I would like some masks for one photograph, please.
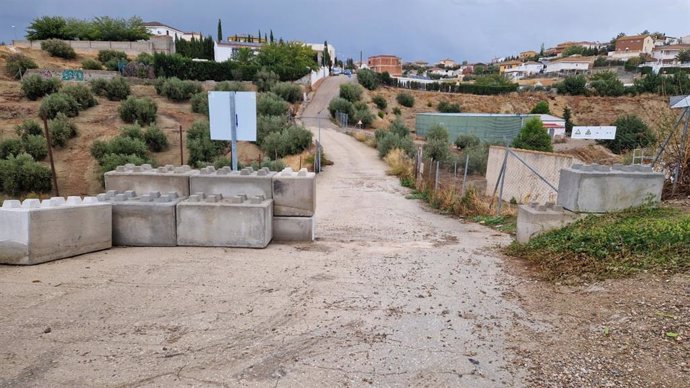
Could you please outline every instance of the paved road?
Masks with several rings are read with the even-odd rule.
[[[273,244],[265,250],[174,248],[121,248],[32,267],[0,267],[0,387],[13,386],[374,386],[446,386],[485,387],[522,385],[521,374],[513,370],[504,335],[511,328],[513,316],[523,314],[501,296],[506,287],[498,259],[490,248],[507,238],[490,230],[426,211],[418,201],[408,199],[396,179],[385,175],[385,166],[376,156],[375,151],[328,127],[321,131],[325,150],[335,163],[318,177],[318,240],[311,244]],[[331,77],[323,84],[306,113],[320,110],[343,80]]]

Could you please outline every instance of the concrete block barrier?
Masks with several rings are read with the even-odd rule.
[[[177,245],[177,229],[176,214],[177,204],[184,199],[175,192],[162,194],[158,192],[152,192],[141,195],[132,190],[121,192],[111,190],[106,193],[97,195],[97,199],[101,202],[112,204],[112,235],[113,245],[120,246],[147,246],[156,247]]]
[[[261,195],[249,197],[245,195],[225,197],[219,194],[208,195],[203,193],[196,193],[177,205],[177,243],[181,246],[232,247],[265,248],[272,238],[273,199],[268,199]]]
[[[67,198],[57,197],[43,200],[27,199],[22,202],[15,200],[5,200],[0,209],[0,264],[31,265],[111,248],[112,244],[112,205],[100,202],[94,197],[83,197],[72,196]]]
[[[163,167],[153,168],[147,164],[136,166],[132,164],[128,164],[124,166],[118,166],[115,171],[110,171],[104,174],[105,188],[107,192],[112,190],[124,192],[130,190],[140,193],[159,192],[163,193],[174,192],[178,193],[181,197],[188,197],[190,193],[190,177],[199,174],[199,170],[192,169],[191,167],[186,165],[175,167],[171,165],[167,165]]]
[[[239,195],[245,195],[249,197],[261,195],[268,199],[273,198],[272,180],[276,173],[272,172],[265,168],[255,171],[250,167],[244,169],[240,171],[232,171],[228,166],[218,170],[211,166],[201,169],[199,174],[190,177],[190,192],[195,193],[199,192],[220,194],[225,197],[229,197]]]
[[[550,203],[541,205],[534,202],[529,205],[520,205],[518,209],[517,226],[517,241],[524,244],[534,237],[552,230],[559,229],[579,219],[580,215],[566,210],[561,206]]]
[[[274,210],[275,216],[310,217],[314,215],[316,204],[316,184],[315,173],[302,169],[298,172],[294,172],[291,168],[287,168],[273,176],[273,190]]]
[[[314,217],[277,217],[273,216],[273,237],[274,241],[293,242],[310,242],[315,240],[315,221]]]
[[[557,204],[571,211],[578,212],[600,213],[624,210],[628,208],[640,206],[650,201],[655,203],[660,201],[664,182],[663,174],[652,171],[651,167],[639,165],[616,165],[612,166],[574,164],[571,168],[562,169],[559,182]]]

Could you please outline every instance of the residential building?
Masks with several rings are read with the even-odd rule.
[[[588,49],[595,49],[599,50],[607,45],[602,43],[597,42],[587,41],[568,41],[560,43],[555,47],[550,49],[549,50],[553,53],[559,56],[568,48],[574,46],[579,46]]]
[[[678,62],[676,58],[680,51],[690,49],[690,44],[677,44],[675,45],[670,45],[655,47],[652,52],[652,56],[656,62],[663,63],[673,63]]]
[[[542,73],[545,67],[543,63],[531,61],[523,63],[516,67],[514,67],[505,71],[504,74],[514,80],[518,80],[523,78],[537,74]]]
[[[642,55],[651,55],[654,47],[654,41],[652,37],[647,35],[636,35],[632,36],[623,36],[616,41],[615,50],[608,53],[608,58],[610,59],[625,60]]]
[[[447,78],[457,77],[457,72],[453,70],[437,67],[435,67],[428,70],[428,73],[436,75]]]
[[[402,67],[401,60],[399,57],[392,55],[378,55],[376,56],[372,56],[368,58],[368,67],[372,70],[376,72],[381,73],[388,72],[391,76],[398,77],[402,76]]]
[[[189,41],[193,39],[199,40],[203,38],[203,35],[199,32],[185,32],[181,30],[164,24],[156,21],[146,22],[145,21],[144,25],[150,34],[154,36],[169,36],[173,38],[178,37],[176,38]]]
[[[458,65],[454,60],[450,59],[441,59],[437,64],[438,66],[448,68],[454,68],[458,66]]]
[[[241,49],[249,49],[255,56],[259,52],[261,48],[266,42],[263,38],[258,37],[233,35],[233,36],[228,37],[228,40],[214,42],[214,60],[217,62],[221,62],[236,58]]]
[[[519,53],[519,58],[522,59],[534,58],[534,57],[538,56],[538,52],[530,50],[526,51],[524,51]]]
[[[323,43],[305,43],[305,45],[311,48],[317,55],[317,61],[320,65],[322,62],[322,58],[325,47]],[[331,62],[330,66],[334,66],[336,59],[336,51],[334,46],[328,43],[328,53],[330,57]]]
[[[499,63],[499,73],[504,73],[508,70],[515,68],[521,65],[522,63],[521,61],[513,60],[509,61],[507,61]]]
[[[545,62],[546,66],[543,73],[552,74],[577,74],[588,73],[592,69],[595,57],[584,57],[575,55],[567,57],[556,59]]]

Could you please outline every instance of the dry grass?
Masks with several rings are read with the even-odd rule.
[[[389,168],[387,172],[388,174],[397,176],[403,179],[409,179],[413,178],[414,174],[414,164],[412,160],[406,155],[404,151],[396,148],[392,150],[388,153],[384,159],[384,161],[388,164]]]
[[[366,141],[368,137],[365,133],[361,132],[355,132],[353,136],[354,138],[360,142],[366,142]]]

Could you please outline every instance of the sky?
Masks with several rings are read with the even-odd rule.
[[[158,21],[186,31],[198,31],[215,37],[218,18],[222,19],[223,35],[264,33],[272,29],[276,37],[319,44],[325,40],[334,45],[339,59],[351,57],[358,61],[361,51],[364,59],[371,55],[390,54],[400,56],[404,61],[425,60],[432,63],[447,57],[457,61],[486,62],[496,57],[510,56],[526,50],[539,50],[542,43],[548,48],[564,41],[608,41],[620,32],[632,35],[646,30],[664,32],[669,36],[690,36],[690,0],[389,0],[87,0],[0,0],[0,41],[8,42],[15,38],[22,39],[28,26],[34,18],[46,15],[85,18],[97,16],[128,17],[136,15],[147,21]]]

